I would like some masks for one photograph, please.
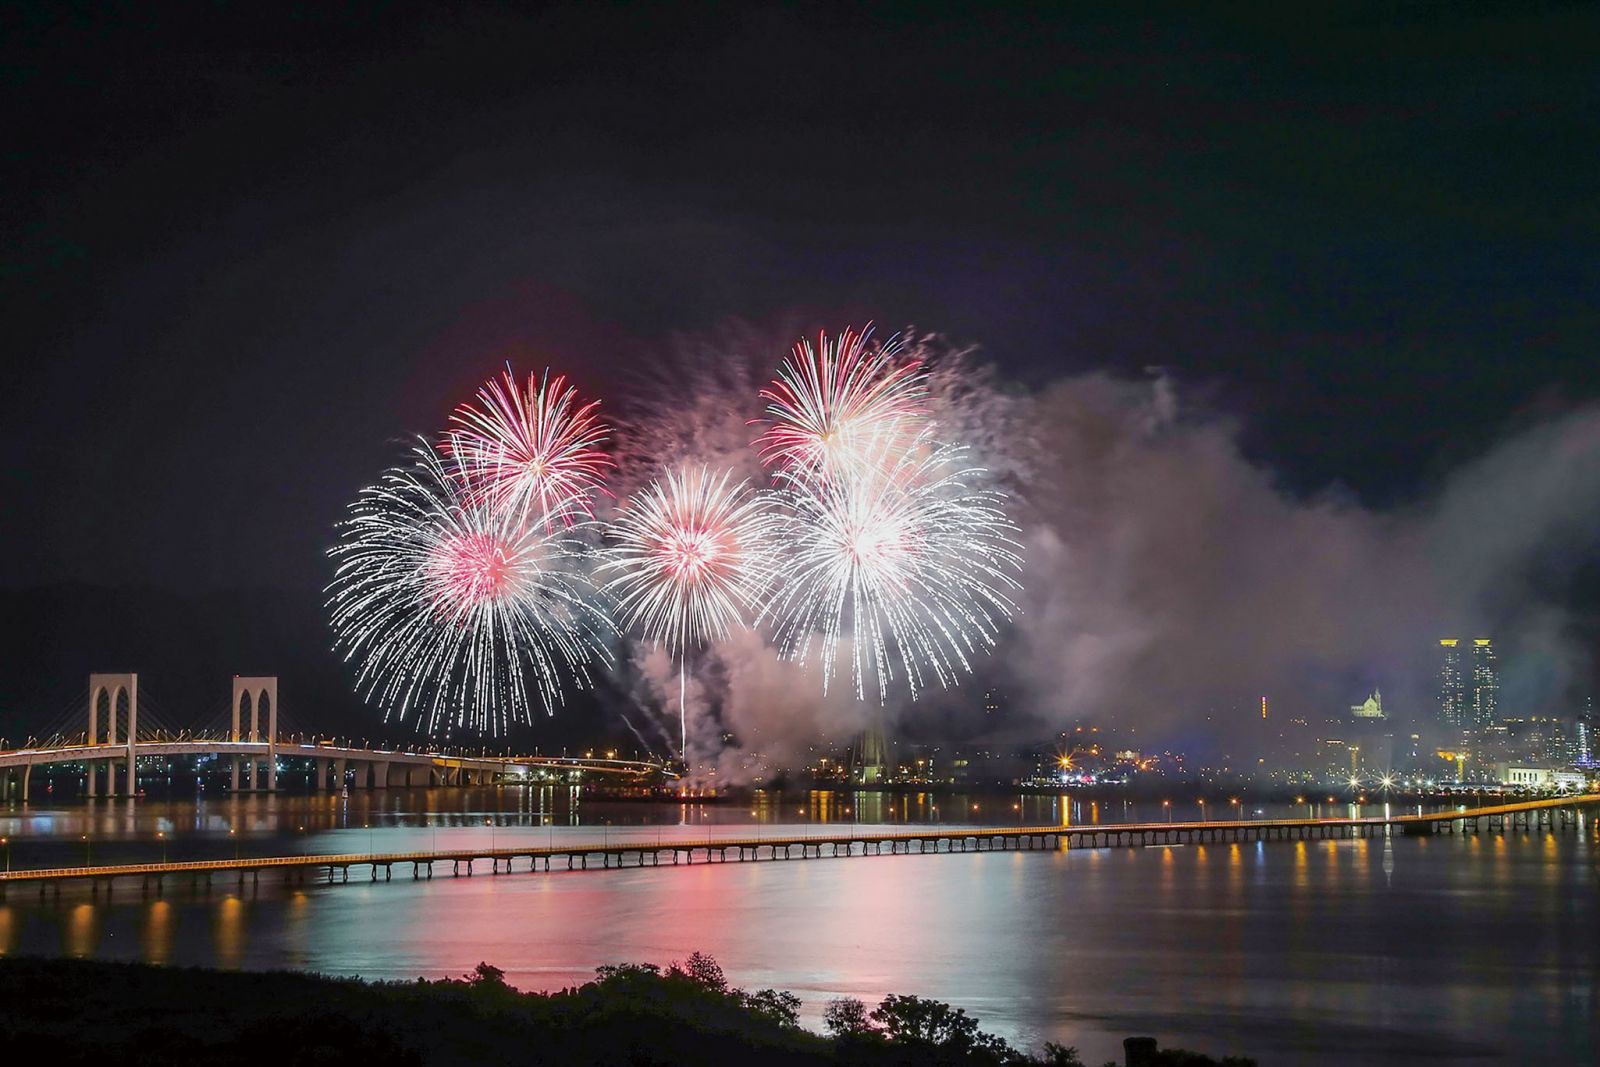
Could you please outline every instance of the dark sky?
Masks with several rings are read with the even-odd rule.
[[[326,583],[330,525],[406,434],[429,430],[504,359],[571,370],[589,390],[610,392],[676,332],[726,321],[915,324],[981,344],[1009,375],[1031,384],[1099,367],[1133,375],[1158,364],[1243,421],[1250,450],[1299,492],[1341,485],[1379,507],[1406,501],[1519,418],[1600,394],[1600,84],[1594,60],[1600,13],[1596,5],[1250,4],[1211,10],[1067,4],[1047,19],[870,7],[853,12],[768,6],[693,16],[662,6],[5,3],[3,236],[8,465],[0,587],[70,582],[191,592],[267,586],[301,598]]]

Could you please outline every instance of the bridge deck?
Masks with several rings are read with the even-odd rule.
[[[1490,830],[1550,825],[1575,823],[1579,808],[1600,804],[1600,794],[1590,794],[1469,809],[1385,817],[997,827],[930,826],[878,832],[832,827],[803,835],[712,838],[694,840],[591,842],[573,845],[373,853],[325,854],[19,870],[0,874],[0,893],[9,884],[31,882],[42,886],[80,879],[100,882],[135,875],[147,880],[187,874],[196,877],[234,871],[241,877],[275,871],[297,874],[325,871],[330,882],[339,871],[347,882],[350,867],[369,867],[374,881],[381,869],[388,879],[395,864],[410,864],[413,877],[431,877],[433,864],[447,862],[471,875],[473,862],[488,859],[497,873],[503,860],[509,873],[514,860],[527,859],[531,871],[565,857],[568,869],[588,869],[590,857],[601,856],[605,868],[624,865],[624,857],[633,856],[637,866],[659,865],[661,855],[671,855],[671,862],[722,861],[736,851],[740,860],[790,859],[799,848],[801,858],[822,857],[825,845],[829,856],[881,854],[885,845],[894,854],[1175,844],[1189,842],[1353,837],[1394,830],[1436,832],[1488,822]]]
[[[234,740],[219,738],[144,738],[132,743],[134,758],[219,756],[327,760],[354,765],[375,764],[524,775],[534,770],[576,772],[644,778],[652,775],[677,776],[670,768],[648,761],[606,758],[524,755],[478,755],[397,749],[375,749],[344,745],[316,744],[287,740]],[[0,770],[29,768],[55,764],[126,760],[131,746],[124,742],[117,744],[74,744],[0,750]]]

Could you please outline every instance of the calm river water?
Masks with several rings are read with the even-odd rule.
[[[69,890],[58,902],[21,889],[0,905],[0,954],[71,955],[238,968],[286,968],[394,979],[460,974],[487,960],[523,989],[553,989],[583,981],[603,962],[677,960],[698,949],[713,954],[736,984],[794,990],[814,1027],[830,997],[917,993],[963,1006],[989,1029],[1029,1046],[1051,1039],[1077,1045],[1091,1064],[1119,1057],[1122,1036],[1151,1032],[1165,1044],[1253,1055],[1264,1065],[1600,1063],[1600,842],[1592,818],[1580,832],[873,858],[463,877],[370,883],[358,872],[347,886],[268,886],[240,894],[223,878],[209,892],[172,885],[159,901],[126,882],[110,901]],[[0,827],[17,868],[147,858],[357,851],[634,837],[805,832],[830,822],[1075,822],[1165,819],[1166,810],[1041,798],[832,796],[713,805],[579,801],[565,791],[502,789],[124,802],[0,809]],[[1198,818],[1199,808],[1184,804],[1173,817]]]

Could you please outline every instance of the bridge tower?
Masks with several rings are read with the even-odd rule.
[[[89,677],[89,697],[87,745],[104,746],[109,752],[125,745],[125,775],[126,795],[136,794],[137,686],[137,673],[91,673]],[[86,797],[96,796],[96,779],[99,766],[103,761],[106,771],[106,796],[116,796],[116,756],[102,760],[90,757],[87,761]],[[119,710],[126,708],[125,735],[119,742]],[[103,723],[100,716],[102,698],[105,702],[106,715]]]
[[[278,694],[278,680],[276,676],[242,676],[234,675],[232,688],[230,741],[255,743],[266,742],[268,746],[265,776],[265,790],[276,791],[276,769]],[[241,760],[247,770],[245,788],[254,791],[257,787],[257,756],[251,754],[246,756],[234,755],[231,782],[235,793],[240,789]]]

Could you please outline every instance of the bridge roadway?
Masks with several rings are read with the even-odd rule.
[[[253,764],[258,761],[299,758],[313,761],[315,788],[326,788],[331,770],[335,789],[342,788],[348,769],[353,772],[357,788],[399,786],[482,784],[499,776],[530,778],[542,776],[568,780],[590,774],[641,779],[656,775],[675,776],[666,767],[643,761],[543,756],[473,756],[399,750],[383,750],[339,745],[195,738],[174,740],[140,740],[131,744],[67,745],[0,751],[0,785],[11,771],[21,772],[21,799],[29,799],[32,768],[43,765],[126,762],[131,747],[134,758],[215,756],[247,761],[253,769],[247,781],[254,783]],[[413,772],[420,772],[421,781],[413,781]],[[275,786],[275,774],[265,778]]]
[[[413,879],[432,878],[434,864],[451,863],[452,874],[472,876],[475,863],[489,858],[492,873],[511,873],[516,860],[528,860],[527,871],[550,870],[553,859],[565,859],[567,870],[590,869],[590,858],[601,858],[603,868],[631,866],[660,866],[662,855],[670,855],[671,863],[728,862],[732,852],[738,861],[796,859],[832,857],[904,854],[1153,846],[1193,843],[1369,837],[1392,833],[1419,834],[1577,829],[1583,808],[1600,805],[1600,792],[1462,810],[1380,817],[1014,827],[928,826],[880,833],[830,826],[804,835],[717,838],[677,841],[620,841],[532,848],[525,846],[408,852],[306,855],[22,870],[0,873],[0,898],[9,884],[37,883],[41,890],[75,880],[90,880],[94,892],[118,878],[140,877],[145,888],[153,881],[159,891],[165,877],[187,875],[195,881],[223,873],[235,873],[241,886],[248,874],[254,884],[262,872],[277,872],[303,882],[309,874],[348,883],[350,868],[368,868],[372,880],[391,880],[394,865],[409,866]]]

